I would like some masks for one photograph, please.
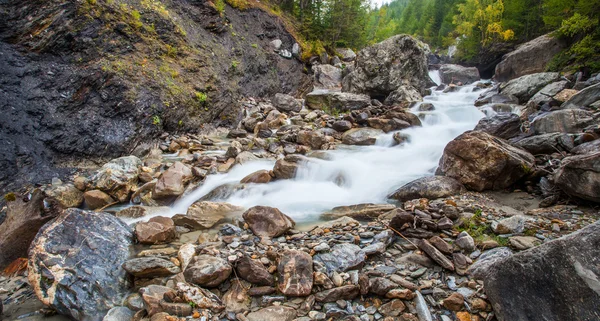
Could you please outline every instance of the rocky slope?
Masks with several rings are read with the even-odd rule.
[[[279,39],[279,49],[287,51],[284,55],[290,58],[295,39],[288,33],[278,18],[258,9],[237,10],[227,5],[218,9],[210,1],[156,1],[152,0],[102,1],[75,1],[71,2],[27,0],[23,1],[3,1],[0,5],[0,91],[2,95],[0,133],[5,142],[0,148],[0,192],[25,182],[33,183],[47,180],[75,165],[130,153],[137,148],[144,151],[144,144],[163,131],[198,131],[207,124],[230,124],[238,122],[242,114],[236,99],[244,95],[267,96],[280,92],[295,94],[301,88],[306,77],[302,72],[303,66],[298,60],[285,58],[274,51],[271,42]]]

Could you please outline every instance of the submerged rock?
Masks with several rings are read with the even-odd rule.
[[[455,178],[462,183],[469,189],[479,191],[490,189],[502,189],[510,186],[526,175],[533,171],[535,160],[532,155],[525,151],[510,145],[505,141],[494,137],[486,133],[478,131],[468,131],[452,141],[445,147],[438,171],[446,176]]]
[[[101,320],[110,309],[121,304],[129,289],[128,277],[121,264],[128,259],[133,241],[133,234],[129,227],[116,217],[106,213],[97,213],[75,209],[68,209],[59,217],[45,225],[39,232],[32,244],[29,253],[29,281],[39,299],[59,312],[78,320]]]
[[[484,281],[486,293],[497,315],[500,320],[522,321],[531,320],[532,316],[540,320],[597,320],[597,308],[600,304],[599,288],[600,284],[597,277],[600,273],[598,261],[600,245],[600,223],[595,223],[582,230],[526,251],[510,256],[491,265]],[[535,302],[530,301],[535,297]]]
[[[459,194],[466,190],[460,182],[454,178],[442,176],[432,176],[417,179],[404,185],[389,196],[389,198],[395,199],[401,201],[406,201],[421,198],[434,199],[446,197]]]

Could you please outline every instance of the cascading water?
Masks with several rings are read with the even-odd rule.
[[[245,207],[260,205],[276,207],[299,222],[316,221],[321,213],[337,206],[364,203],[385,203],[389,194],[399,187],[417,178],[433,175],[447,143],[462,133],[473,128],[484,115],[473,104],[479,93],[472,91],[476,87],[472,85],[463,87],[458,92],[446,93],[435,91],[422,102],[434,104],[434,111],[419,111],[419,104],[410,110],[421,118],[423,126],[410,128],[402,130],[410,139],[402,145],[393,146],[393,132],[381,135],[374,146],[338,146],[338,150],[326,151],[327,160],[315,159],[301,168],[294,179],[275,181],[268,184],[251,184],[218,200]],[[208,176],[201,186],[175,203],[171,209],[170,214],[185,213],[190,205],[216,188],[225,184],[237,183],[247,175],[261,169],[272,169],[275,161],[258,161],[235,166],[228,173]]]

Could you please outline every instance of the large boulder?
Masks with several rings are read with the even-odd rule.
[[[421,198],[434,199],[446,197],[459,194],[465,191],[465,187],[457,180],[451,177],[439,176],[433,176],[429,177],[425,177],[417,179],[406,184],[401,187],[388,197],[394,199],[404,202],[409,200]]]
[[[67,315],[76,320],[102,320],[105,314],[114,306],[121,305],[124,297],[128,294],[129,286],[127,274],[121,266],[129,257],[134,235],[130,228],[118,218],[107,213],[98,213],[69,208],[63,214],[41,228],[29,251],[29,281],[38,297],[43,303],[52,307],[61,314]]]
[[[294,178],[299,168],[308,162],[309,162],[309,158],[301,155],[296,155],[287,155],[285,158],[277,160],[274,166],[273,171],[275,178],[280,179],[289,179]]]
[[[505,83],[500,86],[500,94],[507,96],[515,96],[520,104],[524,104],[543,88],[547,85],[560,79],[560,74],[556,72],[542,72],[544,73],[539,73],[522,76]]]
[[[276,237],[280,236],[295,226],[295,222],[288,216],[284,214],[276,208],[264,206],[254,206],[242,214],[243,218],[249,226],[253,233],[258,236]]]
[[[554,180],[556,185],[569,195],[578,197],[595,202],[600,202],[600,151],[596,150],[594,153],[567,157],[562,160],[561,165],[554,174]]]
[[[353,61],[356,57],[356,54],[352,49],[348,48],[336,48],[335,50],[338,55],[342,61],[347,62]]]
[[[413,37],[403,34],[394,36],[374,45],[365,48],[358,53],[355,63],[355,68],[352,72],[345,76],[342,82],[343,91],[364,94],[374,97],[386,97],[402,85],[414,87],[417,91],[423,94],[425,89],[433,84],[428,75],[427,46]]]
[[[157,199],[159,198],[172,197],[181,195],[184,191],[187,183],[193,176],[191,169],[187,166],[180,162],[175,162],[169,169],[162,173],[157,182],[152,193],[152,197]]]
[[[342,143],[349,145],[374,145],[376,142],[378,136],[383,135],[384,131],[380,129],[366,128],[355,128],[347,131],[342,135]]]
[[[335,110],[340,111],[349,111],[363,108],[369,106],[371,101],[369,96],[365,95],[345,92],[341,92],[318,89],[306,95],[305,102],[306,107],[310,109],[331,111]]]
[[[507,188],[529,173],[533,172],[535,161],[534,157],[526,151],[512,146],[505,141],[480,131],[468,131],[450,142],[445,149],[439,165],[438,171],[446,176],[455,178],[471,190],[480,191],[494,189],[494,190]]]
[[[479,70],[475,67],[466,67],[458,65],[450,64],[445,64],[440,67],[439,72],[442,83],[447,84],[454,84],[461,83],[464,85],[472,83],[476,81],[480,80]]]
[[[283,252],[279,260],[277,269],[280,276],[279,285],[279,289],[284,295],[291,296],[308,296],[311,292],[313,284],[313,261],[311,256],[305,252],[297,250],[288,250]]]
[[[572,234],[519,253],[497,262],[490,266],[484,282],[486,293],[499,320],[506,321],[553,320],[597,320],[600,303],[599,286],[597,277],[600,273],[600,265],[598,261],[600,245],[600,223],[597,222]]]
[[[567,109],[584,108],[595,104],[596,106],[598,101],[600,101],[600,83],[593,85],[582,90],[577,93],[568,99],[560,108]]]
[[[504,82],[521,76],[545,71],[548,64],[553,57],[561,51],[564,47],[558,39],[546,34],[521,45],[515,50],[505,55],[500,63],[496,66],[494,78],[497,81]]]
[[[409,85],[402,85],[389,94],[384,101],[384,104],[389,106],[394,105],[400,104],[408,102],[409,103],[413,103],[422,101],[422,96],[420,92],[415,88]]]
[[[325,65],[317,65],[312,67],[314,75],[313,84],[315,89],[341,89],[342,73],[342,69],[328,64]]]
[[[482,118],[474,129],[477,130],[482,131],[494,136],[505,139],[509,139],[521,134],[521,125],[522,125],[520,117],[518,115],[511,113],[500,113],[493,116],[489,117]]]
[[[551,154],[560,151],[566,151],[568,152],[572,150],[574,146],[573,138],[569,135],[564,133],[550,133],[548,134],[544,134],[523,138],[515,141],[511,140],[512,144],[517,147],[521,148],[535,155],[542,154]]]
[[[7,210],[5,220],[0,225],[0,264],[0,268],[3,268],[18,258],[27,257],[27,252],[39,229],[47,222],[54,218],[60,211],[58,204],[49,204],[52,206],[45,209],[44,202],[44,196],[42,191],[35,189],[30,198],[10,193],[5,196]]]
[[[531,126],[535,134],[543,134],[559,132],[568,133],[579,133],[586,127],[594,122],[593,113],[579,109],[565,109],[563,110],[556,110],[536,117],[531,124]]]
[[[275,108],[281,112],[299,112],[302,108],[301,103],[292,96],[284,94],[277,93],[273,100],[273,104]]]
[[[549,84],[544,87],[539,91],[527,102],[527,106],[536,107],[545,103],[551,102],[554,97],[561,92],[568,86],[569,83],[566,79],[561,81],[553,82]]]
[[[114,159],[102,166],[102,167],[95,175],[91,177],[92,187],[102,190],[121,202],[127,201],[130,192],[137,184],[142,162],[138,157],[132,156],[127,156]]]

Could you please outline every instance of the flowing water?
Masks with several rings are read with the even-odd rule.
[[[423,126],[409,128],[401,131],[409,136],[409,141],[401,145],[393,146],[393,132],[380,135],[375,146],[340,146],[335,150],[325,152],[327,160],[315,159],[300,169],[294,179],[275,181],[268,184],[252,184],[220,200],[247,208],[257,205],[262,205],[276,207],[300,223],[304,223],[317,221],[321,213],[337,206],[364,203],[385,203],[389,194],[399,187],[417,178],[433,175],[447,143],[462,133],[473,128],[484,115],[473,104],[480,92],[473,92],[474,86],[465,86],[457,92],[451,93],[433,92],[431,96],[424,97],[424,103],[432,103],[436,110],[425,112],[419,111],[419,105],[410,110],[421,118]],[[190,205],[217,187],[226,184],[238,183],[245,176],[258,170],[273,168],[275,161],[258,161],[234,166],[228,173],[208,176],[201,186],[178,201],[171,207],[171,215],[185,213]],[[439,81],[439,76],[433,73],[432,79]]]

